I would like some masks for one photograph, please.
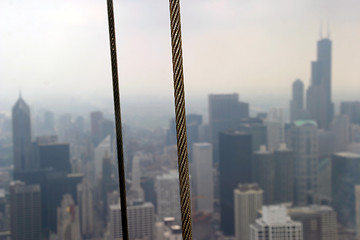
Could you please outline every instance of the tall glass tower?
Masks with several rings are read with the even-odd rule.
[[[332,41],[328,38],[321,38],[317,43],[317,61],[312,62],[311,65],[312,70],[311,77],[311,84],[308,89],[307,94],[307,109],[312,119],[317,121],[319,128],[328,129],[330,123],[333,117],[334,111],[334,107],[332,102],[331,93],[331,85],[332,79],[331,75],[332,53]]]
[[[31,169],[31,159],[30,161],[31,153],[31,133],[30,114],[30,110],[28,106],[21,96],[19,98],[13,107],[12,112],[12,123],[13,139],[14,163],[15,171],[19,171]]]

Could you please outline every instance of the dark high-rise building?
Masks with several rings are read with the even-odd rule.
[[[72,172],[71,168],[70,159],[70,148],[69,144],[63,143],[55,143],[51,144],[38,144],[39,164],[41,169],[49,168],[53,168],[58,171],[62,171],[66,173],[70,173]]]
[[[307,109],[309,112],[311,119],[316,120],[320,128],[327,129],[329,125],[332,120],[334,112],[334,107],[332,102],[331,91],[331,84],[332,80],[331,75],[332,54],[331,53],[332,43],[330,39],[326,38],[321,38],[317,43],[317,61],[312,62],[311,66],[312,68],[311,83],[307,91]]]
[[[11,225],[11,240],[37,240],[41,239],[41,208],[40,185],[27,185],[20,181],[15,181],[10,184],[10,203]]]
[[[276,203],[293,202],[294,188],[294,154],[292,150],[287,149],[285,144],[282,144],[278,150],[274,151],[275,168],[274,191],[274,199]]]
[[[188,114],[186,117],[187,137],[188,147],[188,151],[190,159],[191,161],[192,159],[192,145],[197,142],[199,142],[199,127],[202,123],[202,116],[197,114]]]
[[[240,119],[249,117],[249,107],[248,103],[239,102],[239,98],[238,94],[209,94],[209,114],[210,136],[213,145],[214,155],[214,161],[217,162],[218,160],[218,152],[219,146],[218,144],[219,132],[229,130],[235,130],[239,125]]]
[[[266,150],[266,146],[261,146],[260,150],[255,152],[253,155],[253,181],[259,184],[260,188],[264,191],[263,198],[263,202],[266,206],[274,203],[274,182],[275,174],[274,157],[274,153]]]
[[[12,120],[13,142],[13,149],[14,167],[14,171],[20,171],[34,168],[31,159],[31,132],[30,113],[30,109],[24,100],[20,96],[18,100],[15,104],[12,109]]]
[[[256,123],[257,119],[247,119],[246,123],[245,124],[242,120],[239,127],[235,129],[249,134],[252,136],[252,147],[253,151],[258,151],[260,148],[260,146],[266,146],[267,144],[267,137],[268,139],[267,131],[267,127],[263,123],[257,122]],[[254,120],[254,122],[251,121]]]
[[[234,199],[233,192],[235,188],[237,188],[238,184],[251,183],[252,181],[252,144],[251,135],[237,131],[219,132],[219,179],[220,197],[221,219],[221,229],[225,235],[234,236]]]
[[[57,216],[56,209],[60,204],[64,194],[70,194],[77,204],[77,185],[82,181],[83,175],[81,174],[68,174],[51,169],[47,169],[35,170],[21,171],[14,173],[14,178],[20,180],[24,182],[28,185],[39,185],[41,189],[41,217],[42,221],[41,225],[42,231],[46,236],[50,231],[56,232],[56,222]]]
[[[292,86],[292,99],[290,102],[290,118],[291,122],[298,120],[302,120],[307,118],[306,113],[304,107],[304,86],[303,82],[299,79],[298,79],[296,80],[295,80]]]
[[[332,191],[332,204],[334,208],[338,215],[338,221],[344,226],[348,228],[356,228],[356,207],[355,186],[360,184],[360,155],[348,152],[341,152],[333,154],[332,159],[332,171],[331,175]]]

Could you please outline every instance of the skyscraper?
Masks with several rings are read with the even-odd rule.
[[[262,208],[263,202],[263,190],[256,184],[240,184],[233,192],[234,196],[234,211],[235,219],[234,223],[235,227],[235,239],[238,240],[249,239],[250,231],[250,224],[254,223],[257,216],[258,211]]]
[[[167,173],[160,175],[156,176],[155,183],[154,182],[156,195],[157,205],[157,216],[160,221],[166,217],[175,217],[176,221],[180,221],[180,209],[179,182],[178,173],[176,170],[172,170]]]
[[[292,99],[290,102],[290,118],[291,122],[298,120],[303,120],[305,116],[304,103],[304,86],[303,82],[299,79],[295,80],[292,86]]]
[[[311,120],[299,120],[294,122],[291,128],[291,132],[290,136],[291,148],[294,152],[295,166],[295,198],[294,200],[296,205],[305,205],[314,202],[317,191],[317,186],[318,156],[318,146],[317,123]]]
[[[340,113],[343,114],[348,115],[351,123],[358,124],[360,124],[360,102],[358,101],[350,101],[348,102],[341,102],[340,107]]]
[[[274,191],[274,201],[277,203],[293,202],[294,188],[294,154],[292,150],[287,149],[286,145],[282,144],[279,149],[274,151],[275,168]]]
[[[250,229],[250,240],[303,240],[302,227],[302,223],[294,221],[287,215],[287,210],[285,206],[279,205],[275,205],[271,206],[262,206],[262,218],[257,219],[255,223],[251,224]]]
[[[41,239],[41,208],[40,185],[27,185],[20,181],[15,181],[10,183],[10,202],[11,226],[12,240],[37,240]]]
[[[252,182],[252,144],[251,135],[236,131],[228,131],[219,133],[219,177],[220,199],[221,223],[221,229],[225,235],[232,236],[234,235],[234,190],[239,184]]]
[[[128,223],[129,239],[140,239],[153,240],[154,226],[154,207],[151,203],[147,202],[143,202],[131,202],[127,208]],[[121,211],[120,203],[109,206],[109,220],[107,232],[107,239],[112,240],[122,239]]]
[[[341,152],[333,154],[332,159],[332,171],[331,175],[332,191],[332,205],[337,213],[338,215],[338,221],[344,226],[350,228],[355,228],[356,222],[356,209],[355,186],[360,184],[360,155],[348,152]]]
[[[15,104],[12,109],[12,123],[13,139],[14,167],[14,171],[21,171],[31,169],[35,167],[32,166],[31,155],[31,132],[30,113],[30,109],[26,103],[21,96],[19,98]]]
[[[328,38],[321,38],[317,43],[317,60],[311,63],[312,72],[311,77],[311,83],[307,91],[307,105],[306,107],[310,114],[310,118],[314,120],[318,123],[319,127],[323,129],[327,129],[332,120],[334,112],[334,107],[332,102],[331,91],[332,76],[331,72],[332,56],[332,41]]]
[[[274,153],[266,150],[266,146],[261,146],[259,151],[256,151],[253,155],[253,178],[254,182],[258,183],[260,188],[264,191],[263,200],[264,204],[268,205],[273,204],[274,200],[274,186],[275,170]]]
[[[209,114],[210,136],[212,140],[214,155],[214,159],[216,163],[218,160],[218,152],[219,132],[228,130],[232,130],[237,129],[241,118],[247,118],[249,115],[249,103],[239,102],[239,98],[238,94],[209,94]]]
[[[81,240],[80,225],[79,212],[79,208],[75,204],[73,199],[71,195],[67,194],[64,194],[62,202],[61,200],[61,204],[57,209],[57,229],[58,239],[61,240]]]
[[[193,172],[192,176],[193,176],[194,195],[198,197],[196,201],[196,211],[201,211],[211,213],[213,212],[214,196],[213,170],[212,149],[212,145],[209,143],[193,143],[193,160],[192,164],[193,168]],[[192,210],[195,211],[195,209]]]
[[[336,115],[330,125],[330,130],[334,133],[335,137],[335,142],[336,146],[335,147],[334,152],[345,151],[348,146],[350,143],[350,123],[349,116],[345,115]]]
[[[38,149],[39,163],[40,169],[53,168],[58,171],[62,171],[66,173],[71,173],[72,171],[70,161],[70,145],[66,143],[51,143],[49,144],[38,144],[37,149]]]
[[[83,236],[87,237],[91,237],[94,233],[95,222],[94,215],[93,193],[94,194],[93,188],[88,179],[84,178],[82,182],[82,183],[77,185],[77,196],[79,209],[79,213],[81,232]]]

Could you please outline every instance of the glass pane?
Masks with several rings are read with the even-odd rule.
[[[181,9],[184,69],[185,77],[187,130],[190,171],[193,239],[233,239],[237,240],[284,239],[358,239],[360,235],[360,107],[358,92],[359,87],[357,66],[360,59],[359,40],[359,4],[355,1],[239,1],[233,0],[191,1],[181,0]],[[106,1],[47,1],[43,0],[23,1],[2,0],[0,7],[0,239],[122,239],[122,234],[115,124],[112,90]],[[181,224],[173,90],[169,10],[168,1],[142,1],[114,1],[120,86],[126,185],[130,239],[155,240],[181,239]]]

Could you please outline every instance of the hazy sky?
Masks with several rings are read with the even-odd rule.
[[[308,86],[310,74],[310,61],[315,60],[316,42],[319,38],[319,25],[323,21],[324,37],[326,33],[326,20],[330,22],[333,45],[333,94],[335,98],[356,99],[360,91],[360,14],[360,1],[355,0],[197,0],[181,0],[185,85],[188,96],[205,95],[209,93],[230,92],[238,92],[243,100],[252,100],[256,96],[264,95],[275,98],[279,96],[289,97],[291,84],[295,78],[301,78]],[[60,102],[85,101],[95,104],[100,99],[111,99],[111,79],[106,8],[106,0],[0,0],[0,112],[16,100],[20,87],[27,102]],[[121,91],[122,97],[136,97],[140,95],[151,96],[172,96],[172,79],[168,1],[164,0],[115,0],[115,11]]]

